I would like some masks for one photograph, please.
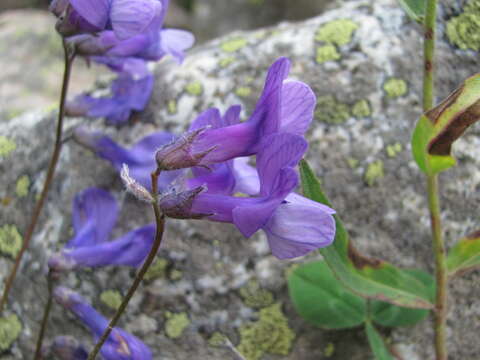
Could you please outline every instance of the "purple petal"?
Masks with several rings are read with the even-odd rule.
[[[209,108],[196,117],[194,121],[191,124],[188,131],[190,132],[204,128],[209,126],[213,129],[217,129],[222,127],[222,120],[220,112],[217,108]]]
[[[110,6],[111,0],[70,0],[70,3],[77,12],[87,21],[91,24],[96,27],[100,30],[105,28],[108,20],[110,10]]]
[[[277,175],[282,168],[289,167],[295,167],[307,149],[307,142],[301,136],[285,133],[270,135],[263,140],[257,155],[257,168],[260,180],[260,194],[264,196],[270,193],[276,187]]]
[[[101,354],[105,360],[152,360],[152,354],[150,350],[144,343],[134,336],[119,328],[114,328],[107,340],[101,349]],[[108,325],[108,321],[100,314],[82,297],[68,288],[62,287],[56,287],[53,294],[56,301],[75,314],[79,320],[87,326],[93,334],[95,342],[97,341]]]
[[[192,189],[205,184],[209,193],[231,195],[235,187],[235,176],[234,178],[230,160],[228,162],[212,165],[210,170],[197,167],[191,169],[195,176],[195,177],[188,180],[188,188]]]
[[[293,81],[284,83],[282,90],[282,102],[281,107],[280,130],[281,131],[303,136],[311,123],[316,103],[316,99],[315,95],[309,86],[301,82]]]
[[[259,194],[260,190],[260,183],[257,171],[254,167],[248,164],[250,158],[246,157],[241,157],[233,159],[233,171],[235,182],[235,187],[234,192],[237,192],[253,196]]]
[[[129,74],[132,78],[139,79],[146,77],[150,74],[147,66],[145,61],[141,59],[129,57],[125,58],[112,57],[104,56],[95,56],[90,59],[98,63],[106,66],[113,71],[120,73],[124,73]]]
[[[61,253],[65,260],[63,263],[68,264],[68,269],[57,268],[57,270],[68,270],[77,268],[92,267],[102,267],[107,266],[120,265],[136,267],[140,265],[148,254],[152,245],[155,233],[155,225],[149,225],[137,229],[126,234],[120,238],[112,241],[90,246],[85,246],[69,250],[65,250]]]
[[[179,63],[183,62],[185,55],[185,51],[191,47],[192,47],[195,41],[193,34],[187,31],[175,29],[168,29],[160,31],[161,50],[165,53],[172,55]]]
[[[66,247],[69,248],[89,246],[107,241],[108,237],[116,222],[117,218],[118,208],[115,200],[112,195],[106,191],[99,188],[89,188],[77,194],[74,200],[72,211],[73,225],[75,233],[75,237],[70,240]]]
[[[122,40],[126,39],[144,32],[151,24],[155,17],[160,17],[162,13],[162,3],[157,0],[138,0],[134,1],[130,0],[112,0],[110,16],[112,27],[117,37]]]
[[[317,205],[307,205],[290,202],[285,202],[280,205],[273,214],[267,224],[263,229],[266,232],[269,244],[273,254],[280,259],[292,258],[304,255],[313,250],[330,245],[333,241],[335,236],[335,222],[333,216],[329,213],[324,211],[323,206],[315,206],[322,204],[314,203]]]

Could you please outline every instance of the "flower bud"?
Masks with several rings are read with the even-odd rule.
[[[172,218],[181,219],[200,219],[212,215],[212,214],[191,213],[192,205],[195,197],[206,190],[206,186],[200,186],[190,190],[185,191],[178,193],[173,191],[162,196],[159,201],[159,205],[165,215]]]
[[[67,44],[75,49],[75,54],[82,56],[98,56],[105,55],[116,43],[114,39],[112,39],[114,36],[113,32],[108,31],[104,31],[96,35],[92,34],[84,34],[72,36],[66,39]]]
[[[126,190],[136,197],[139,200],[146,202],[152,203],[154,200],[150,192],[129,175],[129,169],[127,165],[123,163],[122,169],[120,175],[123,182],[126,188]]]
[[[209,153],[216,148],[214,146],[202,152],[193,152],[193,145],[198,136],[204,132],[206,128],[202,128],[188,133],[176,139],[172,142],[160,148],[155,155],[156,162],[160,170],[174,170],[198,166],[203,166],[200,161]]]

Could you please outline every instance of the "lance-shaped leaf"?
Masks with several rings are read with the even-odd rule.
[[[352,293],[337,280],[328,266],[323,260],[301,265],[293,270],[288,279],[288,283],[289,293],[296,310],[305,320],[314,325],[328,329],[338,329],[349,328],[361,325],[366,319],[366,301],[362,298]]]
[[[350,242],[348,235],[339,217],[335,214],[336,228],[336,235],[333,245],[319,250],[336,276],[345,286],[355,293],[363,297],[387,302],[404,307],[431,309],[434,305],[429,301],[428,292],[424,284],[406,272],[384,261],[367,257],[359,253]],[[319,181],[305,160],[300,163],[300,170],[304,195],[311,199],[329,206],[332,206],[322,191]]]
[[[422,171],[432,175],[445,170],[455,165],[456,161],[451,155],[451,147],[454,141],[460,137],[470,125],[480,119],[480,74],[476,74],[468,79],[456,90],[438,105],[427,112],[421,117],[417,124],[412,137],[412,147],[413,157]]]
[[[382,337],[375,328],[369,320],[365,325],[368,340],[371,348],[376,360],[394,360],[394,358],[388,349]]]
[[[450,276],[460,275],[466,272],[480,267],[480,231],[476,231],[462,239],[454,246],[449,251],[447,259],[447,264],[448,272]]]
[[[399,0],[399,2],[402,7],[409,16],[414,20],[420,23],[423,22],[425,14],[425,7],[426,1],[424,0]]]

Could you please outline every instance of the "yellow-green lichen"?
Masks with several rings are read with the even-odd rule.
[[[243,287],[239,291],[242,298],[246,306],[254,308],[262,308],[268,306],[272,304],[274,300],[273,294],[270,292],[261,288],[259,283],[255,280],[251,280]]]
[[[5,317],[0,318],[0,353],[9,349],[15,340],[17,339],[21,332],[22,326],[18,318],[14,313],[12,315]]]
[[[174,339],[181,337],[184,331],[188,326],[190,322],[186,313],[185,312],[179,313],[174,314],[166,311],[165,315],[167,319],[165,326],[165,332],[168,337]]]
[[[340,124],[346,121],[350,116],[350,107],[346,104],[339,102],[334,96],[330,95],[318,97],[317,102],[317,107],[315,113],[315,117],[317,120],[331,124]]]
[[[167,260],[166,260],[162,258],[158,258],[150,267],[146,274],[145,273],[144,279],[148,281],[151,280],[164,277],[165,275],[168,264]]]
[[[364,180],[368,186],[372,186],[380,179],[384,177],[384,168],[383,163],[380,159],[376,161],[371,163],[368,166],[364,176]]]
[[[277,303],[261,310],[259,314],[259,320],[250,324],[244,325],[239,329],[240,335],[240,343],[237,349],[244,356],[246,360],[259,360],[264,353],[269,353],[279,355],[288,355],[295,337],[295,333],[289,328],[287,319],[281,310],[281,304]]]
[[[188,84],[187,83],[186,89],[187,93],[191,94],[192,95],[197,96],[201,95],[203,91],[203,87],[201,83],[198,81],[194,81]]]
[[[386,150],[388,157],[393,158],[397,156],[397,154],[403,150],[402,144],[401,144],[397,142],[396,143],[389,145],[386,148]]]
[[[347,163],[351,169],[353,169],[357,168],[359,164],[359,160],[355,158],[351,157],[349,157],[346,159]]]
[[[226,341],[226,336],[219,332],[216,332],[212,334],[213,335],[209,338],[208,343],[209,345],[213,347],[220,347],[225,345]]]
[[[173,114],[172,115],[177,113],[177,104],[176,100],[169,100],[167,104],[167,110],[169,114]]]
[[[4,136],[0,136],[0,158],[5,157],[7,157],[10,153],[16,149],[16,143],[13,141]]]
[[[0,228],[0,252],[9,256],[13,258],[17,255],[21,248],[22,244],[22,237],[19,233],[17,227],[13,225],[5,225]]]
[[[335,348],[334,344],[330,342],[331,343],[328,343],[324,351],[324,353],[325,357],[329,358],[330,357],[334,354],[335,350]]]
[[[352,110],[352,114],[357,118],[362,118],[367,117],[371,115],[371,109],[368,100],[364,99],[358,101],[353,105]]]
[[[472,49],[470,50],[480,51],[480,0],[470,0],[468,4],[465,7],[463,13],[456,17],[451,18],[447,23],[446,32],[447,36],[451,43],[463,50]]]
[[[28,176],[27,175],[23,175],[17,180],[16,185],[15,192],[18,197],[24,197],[28,195],[30,184],[30,180]]]
[[[106,290],[101,293],[100,298],[101,302],[110,308],[116,310],[120,305],[122,301],[122,296],[119,291],[115,290]]]
[[[337,51],[336,47],[332,44],[326,44],[328,45],[321,46],[317,48],[316,55],[316,62],[320,64],[324,63],[328,61],[332,61],[339,60],[341,57],[340,53]]]
[[[235,61],[235,57],[229,56],[231,57],[226,57],[221,59],[219,62],[219,66],[223,68],[227,67]]]
[[[317,31],[315,38],[315,40],[337,45],[340,46],[348,44],[351,40],[353,32],[358,29],[358,25],[354,22],[350,20],[346,19],[339,19],[327,23],[321,26]]]
[[[399,78],[395,78],[393,77],[391,78],[390,78],[384,83],[383,88],[386,93],[388,97],[393,98],[399,97],[404,95],[407,93],[408,87],[408,86],[405,80]]]
[[[252,91],[250,87],[242,86],[244,87],[240,87],[235,90],[235,94],[238,96],[242,97],[246,97],[250,95]]]
[[[176,281],[180,280],[183,276],[183,272],[175,269],[171,271],[169,277],[172,281]]]
[[[231,53],[235,52],[241,49],[247,45],[247,40],[244,38],[233,38],[235,39],[231,39],[224,42],[220,45],[221,49],[226,52]]]

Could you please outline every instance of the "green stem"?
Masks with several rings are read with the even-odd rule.
[[[152,203],[156,221],[156,232],[154,241],[151,249],[142,267],[138,273],[134,281],[116,312],[102,335],[92,351],[89,355],[87,360],[94,360],[113,329],[126,308],[130,300],[143,279],[145,274],[154,260],[161,243],[163,236],[165,224],[165,218],[158,204],[158,177],[161,171],[157,170],[151,174],[152,184],[152,195],[154,200]]]
[[[41,350],[43,341],[47,326],[53,298],[53,285],[54,281],[51,270],[49,270],[47,277],[48,297],[47,302],[44,309],[44,313],[41,325],[41,328],[38,337],[36,346],[36,350],[34,358],[36,360],[41,360],[42,358]]]
[[[433,239],[433,250],[435,258],[436,294],[435,322],[434,326],[435,336],[435,346],[436,360],[447,360],[446,335],[447,295],[447,286],[446,253],[442,233],[439,198],[438,181],[437,175],[427,175],[427,187],[429,208],[431,220],[431,227]],[[424,112],[430,110],[434,104],[434,71],[435,39],[437,0],[427,0],[424,27],[424,72],[423,95],[423,108]]]
[[[46,177],[41,194],[36,204],[28,227],[25,234],[22,247],[16,257],[14,265],[9,275],[6,280],[4,289],[0,303],[0,313],[2,313],[8,298],[10,290],[14,281],[23,256],[28,248],[41,213],[53,179],[60,155],[62,146],[62,139],[63,123],[65,111],[65,105],[73,62],[76,55],[69,48],[64,39],[63,43],[64,55],[64,71],[58,116],[54,149],[48,168]]]

